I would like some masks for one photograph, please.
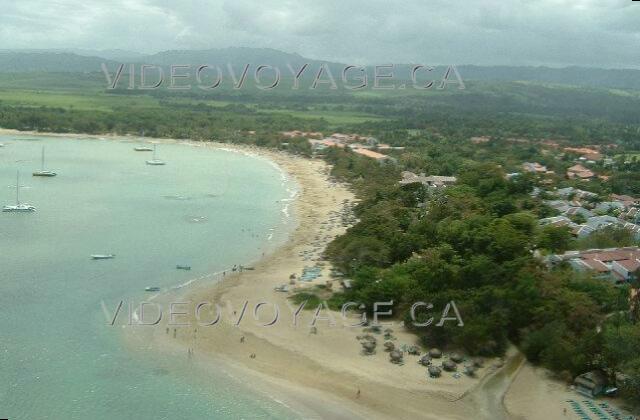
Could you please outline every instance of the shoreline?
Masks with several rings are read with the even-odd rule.
[[[560,415],[561,405],[548,403],[551,398],[556,399],[559,384],[543,377],[528,375],[525,367],[504,375],[501,362],[489,359],[476,379],[464,377],[453,379],[449,373],[436,380],[429,379],[415,356],[406,356],[404,367],[389,363],[388,354],[379,347],[375,356],[360,356],[360,345],[356,338],[361,330],[319,321],[316,334],[308,327],[311,311],[302,311],[299,326],[292,326],[287,294],[275,292],[273,287],[287,282],[291,273],[300,273],[303,266],[314,264],[303,254],[313,248],[316,257],[332,238],[344,232],[345,226],[326,227],[328,220],[345,209],[343,200],[353,204],[354,197],[347,187],[327,178],[329,167],[324,161],[303,158],[282,152],[247,145],[178,139],[143,138],[147,142],[182,144],[197,147],[210,147],[247,154],[270,161],[298,185],[298,193],[292,200],[294,228],[288,231],[288,237],[254,263],[254,270],[236,273],[211,282],[209,275],[156,296],[159,301],[220,302],[224,309],[222,323],[210,328],[177,328],[173,337],[164,323],[156,328],[126,327],[123,336],[126,345],[136,351],[136,347],[186,357],[188,353],[203,370],[223,364],[225,373],[243,382],[251,382],[255,390],[290,408],[304,418],[357,418],[386,419],[423,418],[446,419],[487,418],[531,418],[525,414],[533,406],[524,399],[531,396],[528,382],[535,381],[537,402],[547,404],[546,416]],[[278,304],[284,320],[271,328],[257,326],[250,309],[238,327],[229,322],[231,311],[227,302],[239,308],[246,299],[253,304],[264,300]],[[29,132],[0,129],[2,135],[38,136],[129,141],[134,143],[140,139],[134,136],[94,135]],[[496,407],[495,397],[486,386],[498,373],[507,384],[500,397],[502,407]],[[418,344],[417,336],[393,326],[397,344]],[[323,277],[312,283],[297,284],[302,289],[324,284],[328,276],[328,266],[322,269]],[[264,307],[265,320],[273,313]]]

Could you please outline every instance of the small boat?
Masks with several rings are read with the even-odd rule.
[[[144,290],[148,292],[155,292],[160,291],[160,287],[154,286],[148,286],[147,288],[146,286]]]
[[[20,203],[19,193],[20,189],[20,180],[19,171],[17,171],[16,182],[16,205],[8,205],[3,207],[3,212],[35,212],[36,208],[30,204]]]
[[[150,147],[146,146],[136,146],[138,147],[134,147],[134,151],[143,152],[150,152],[154,150]],[[144,130],[142,130],[141,133],[141,142],[144,138]]]
[[[159,159],[157,159],[156,154],[156,146],[154,143],[153,152],[153,159],[149,160],[146,161],[146,164],[154,166],[164,165],[167,164],[163,161]]]
[[[41,162],[41,169],[42,170],[33,172],[32,176],[47,177],[54,177],[57,175],[55,172],[47,170],[44,169],[45,165],[45,149],[43,145],[42,149]]]
[[[191,266],[185,265],[176,265],[176,269],[183,270],[191,270]]]
[[[5,212],[34,212],[37,210],[34,206],[26,204],[19,204],[17,205],[10,205],[4,206],[2,211]]]
[[[100,260],[111,259],[115,258],[115,254],[92,254],[91,257],[91,259],[96,260]]]

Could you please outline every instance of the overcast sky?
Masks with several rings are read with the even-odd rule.
[[[269,47],[314,58],[357,64],[386,63],[545,65],[556,66],[569,65],[640,68],[640,2],[624,0],[414,0],[399,2],[384,0],[29,0],[3,1],[0,19],[0,49],[50,48],[122,49],[146,52],[154,52],[171,49],[201,49],[237,46]]]

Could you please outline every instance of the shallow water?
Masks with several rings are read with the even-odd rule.
[[[149,166],[144,163],[152,153],[134,152],[135,142],[17,136],[0,136],[0,199],[0,205],[14,204],[16,169],[21,170],[21,201],[37,206],[37,213],[23,214],[0,213],[0,418],[21,419],[144,419],[291,418],[296,416],[276,402],[249,390],[223,374],[201,377],[191,369],[166,369],[186,363],[167,356],[136,354],[124,349],[119,329],[106,326],[101,301],[113,312],[119,301],[145,298],[144,286],[158,286],[166,290],[203,275],[227,269],[235,264],[247,264],[284,241],[293,223],[283,209],[294,187],[270,161],[234,152],[174,144],[159,144],[157,157],[168,162],[166,166]],[[55,178],[32,178],[31,172],[40,168],[41,146],[46,146],[46,168],[59,173]],[[89,254],[116,253],[114,260],[91,261]],[[191,271],[175,270],[178,263],[192,266]]]

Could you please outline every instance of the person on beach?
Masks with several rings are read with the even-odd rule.
[[[245,339],[245,338],[243,335],[240,339],[240,343],[244,343]]]
[[[357,394],[356,398],[360,398],[361,392],[360,388],[357,389]]]

